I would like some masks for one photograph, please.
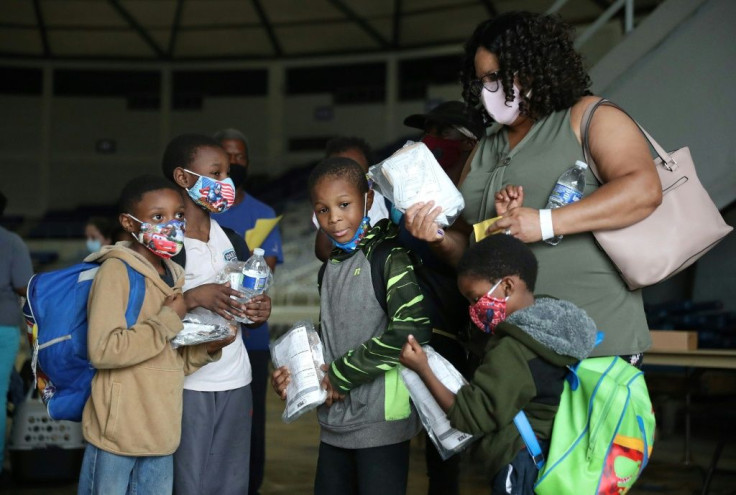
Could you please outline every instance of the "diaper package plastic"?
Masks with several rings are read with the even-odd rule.
[[[324,403],[327,397],[327,392],[320,386],[325,374],[320,368],[324,363],[323,351],[320,339],[311,322],[307,321],[299,321],[292,328],[270,345],[272,359],[275,369],[284,366],[290,371],[290,381],[286,389],[286,405],[282,418],[285,423],[291,423],[305,413]]]
[[[172,348],[199,344],[223,339],[236,333],[238,324],[229,321],[217,314],[203,308],[196,308],[191,312],[187,313],[182,320],[184,327],[171,342]]]
[[[427,202],[432,200],[443,209],[437,219],[438,224],[443,227],[451,225],[464,209],[464,201],[461,194],[443,170],[434,156],[424,143],[408,141],[404,146],[384,161],[371,167],[368,174],[370,179],[374,181],[374,188],[391,201],[397,209],[403,213],[410,207],[419,202]]]
[[[421,421],[431,440],[444,460],[464,450],[476,438],[471,435],[451,427],[449,420],[420,377],[413,371],[401,365],[400,372],[419,415]],[[429,346],[423,346],[424,351],[427,355],[430,367],[437,378],[451,391],[455,394],[467,382],[457,369],[448,361]]]

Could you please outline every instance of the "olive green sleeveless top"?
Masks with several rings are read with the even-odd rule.
[[[629,291],[606,255],[597,245],[591,233],[565,235],[557,246],[551,246],[541,241],[529,245],[540,263],[535,293],[546,294],[573,302],[585,310],[605,335],[604,341],[594,350],[593,355],[627,355],[642,352],[651,346],[651,341],[643,307],[641,291]],[[521,185],[524,189],[524,206],[539,209],[544,208],[558,177],[578,160],[584,160],[581,146],[570,126],[570,109],[553,114],[535,123],[526,136],[510,151],[505,128],[491,128],[487,136],[478,143],[479,147],[471,163],[471,169],[460,188],[466,204],[462,215],[470,225],[495,216],[494,194],[506,185]],[[584,197],[590,195],[600,185],[588,169]]]

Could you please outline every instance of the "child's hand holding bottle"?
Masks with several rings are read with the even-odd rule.
[[[240,292],[232,289],[229,283],[223,284],[209,283],[187,290],[184,295],[187,305],[189,309],[200,307],[207,309],[219,315],[228,320],[232,320],[234,315],[241,317],[245,316],[245,309],[246,305],[238,302],[237,298],[242,298],[244,295]],[[270,304],[269,306],[269,315],[270,313]]]
[[[250,299],[245,305],[245,316],[253,322],[251,325],[258,325],[268,320],[271,313],[271,300],[269,296],[265,294],[260,294]]]

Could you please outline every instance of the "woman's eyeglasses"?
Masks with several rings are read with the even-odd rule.
[[[499,71],[495,71],[484,75],[479,79],[474,79],[469,82],[469,91],[476,97],[480,97],[483,89],[484,89],[492,93],[496,92],[500,88]]]

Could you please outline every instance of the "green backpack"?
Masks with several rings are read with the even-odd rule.
[[[585,359],[571,369],[565,382],[551,436],[549,452],[545,460],[538,442],[523,410],[518,414],[514,421],[532,457],[540,470],[535,487],[536,495],[589,494],[606,495],[625,494],[641,474],[651,455],[655,425],[655,418],[645,381],[641,371],[618,357],[597,357]]]

